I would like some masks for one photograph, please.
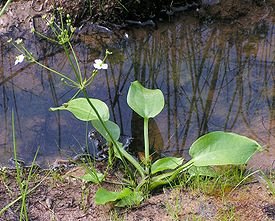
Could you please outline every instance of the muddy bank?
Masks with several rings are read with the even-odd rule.
[[[7,9],[6,13],[0,17],[0,33],[6,32],[15,27],[21,27],[24,29],[29,29],[33,27],[42,15],[56,12],[57,7],[63,7],[64,12],[73,16],[73,20],[76,26],[84,25],[88,22],[96,23],[114,28],[115,27],[121,28],[127,26],[149,26],[156,27],[159,21],[170,20],[175,16],[190,12],[193,16],[198,17],[203,21],[208,20],[216,20],[228,22],[234,21],[243,17],[253,15],[260,10],[260,13],[263,19],[274,12],[275,0],[260,1],[258,0],[247,0],[243,1],[237,0],[190,0],[170,1],[166,0],[156,1],[137,0],[107,1],[100,1],[96,0],[90,1],[84,1],[80,0],[71,2],[72,1],[64,0],[58,2],[54,0],[41,1],[37,0],[27,1],[29,0],[19,0],[11,3]],[[3,7],[4,2],[1,3]]]
[[[27,204],[29,215],[29,219],[38,221],[49,220],[74,220],[85,221],[92,220],[96,221],[115,220],[124,220],[131,221],[140,220],[147,221],[151,220],[160,221],[185,220],[216,220],[267,221],[271,221],[275,219],[275,209],[274,198],[267,187],[265,183],[254,180],[238,188],[231,193],[217,194],[205,194],[199,190],[179,187],[172,189],[164,189],[164,193],[156,194],[143,202],[139,207],[124,209],[115,208],[111,205],[98,206],[94,202],[94,195],[98,188],[96,185],[88,185],[73,177],[83,175],[83,169],[79,168],[62,175],[54,174],[47,178],[42,173],[31,182],[30,188],[36,185],[40,180],[45,179],[36,189],[29,194]],[[0,204],[1,209],[10,202],[19,196],[19,190],[16,184],[14,174],[0,172],[0,191],[1,195]],[[20,203],[15,203],[12,207],[5,212],[0,218],[0,220],[19,220]],[[102,184],[106,188],[117,188],[107,184]]]
[[[87,19],[93,22],[108,22],[118,24],[122,24],[127,23],[128,20],[139,21],[143,22],[147,20],[153,20],[154,22],[186,12],[193,11],[195,16],[210,17],[214,19],[231,20],[237,19],[243,16],[249,15],[250,13],[259,8],[274,7],[275,1],[273,0],[262,1],[256,0],[180,0],[176,1],[164,0],[152,0],[154,1],[140,0],[102,1],[95,0],[91,1],[75,1],[72,5],[70,1],[64,0],[59,3],[46,1],[47,3],[46,7],[48,11],[61,6],[65,9],[66,12],[75,16],[75,20],[81,23],[83,19]]]

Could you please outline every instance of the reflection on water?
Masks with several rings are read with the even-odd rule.
[[[150,126],[151,140],[156,152],[168,155],[183,155],[187,157],[188,148],[197,137],[213,130],[233,131],[254,138],[266,147],[266,151],[252,161],[253,166],[271,167],[275,156],[275,71],[274,66],[275,26],[272,21],[262,21],[250,27],[241,29],[228,25],[201,25],[196,21],[185,17],[172,24],[164,24],[157,30],[133,30],[128,32],[129,40],[115,40],[102,43],[100,48],[94,48],[94,41],[76,42],[77,54],[82,64],[82,70],[88,74],[92,72],[92,63],[107,47],[113,51],[113,55],[109,59],[109,70],[101,72],[94,84],[89,88],[90,96],[102,99],[108,104],[113,120],[121,126],[122,135],[134,136],[132,147],[134,152],[142,150],[142,125],[139,118],[131,112],[126,103],[127,91],[131,81],[138,80],[145,86],[151,88],[159,88],[164,92],[166,104],[164,111],[152,121]],[[11,47],[2,41],[1,45],[0,88],[1,92],[0,105],[0,143],[1,163],[5,165],[12,154],[11,133],[11,110],[15,110],[16,118],[16,131],[18,151],[21,156],[30,161],[34,155],[36,148],[40,145],[39,161],[46,164],[48,160],[72,155],[74,151],[79,151],[80,147],[86,143],[86,135],[89,125],[76,121],[68,112],[52,113],[48,111],[48,107],[60,105],[68,100],[74,91],[70,90],[61,83],[59,78],[33,64],[22,64],[18,66],[14,66],[16,51]],[[59,48],[46,42],[38,42],[33,37],[25,41],[27,45],[42,62],[70,75],[72,74],[64,55]]]

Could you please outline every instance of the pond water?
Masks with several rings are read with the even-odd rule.
[[[94,59],[103,57],[106,47],[113,52],[108,61],[109,69],[101,71],[96,80],[88,89],[90,96],[104,100],[109,106],[112,118],[121,128],[122,135],[134,137],[131,147],[133,152],[142,151],[142,121],[127,107],[126,96],[130,83],[138,79],[145,87],[162,89],[165,97],[165,108],[155,119],[150,121],[151,145],[155,147],[155,151],[163,155],[180,155],[188,158],[188,149],[197,137],[214,130],[231,131],[245,135],[255,139],[265,147],[265,151],[253,158],[250,165],[256,167],[271,168],[275,159],[275,70],[274,66],[275,38],[275,24],[272,18],[258,21],[251,25],[201,24],[194,18],[182,17],[170,23],[163,23],[156,29],[147,28],[122,31],[118,33],[105,33],[98,35],[87,29],[74,44],[83,72],[88,74],[92,72]],[[13,154],[11,113],[14,109],[18,155],[30,163],[39,146],[38,162],[46,167],[56,159],[69,157],[80,151],[81,147],[86,144],[87,130],[91,130],[90,125],[77,121],[69,112],[50,112],[48,108],[62,105],[76,92],[62,83],[58,77],[34,64],[24,62],[15,66],[14,61],[18,52],[5,41],[11,36],[2,36],[0,45],[1,49],[0,64],[0,163],[7,166]],[[73,74],[64,54],[60,48],[48,42],[37,39],[28,33],[15,29],[10,35],[14,37],[19,36],[23,38],[26,45],[41,62],[69,75]],[[124,33],[128,34],[129,38],[125,38]]]

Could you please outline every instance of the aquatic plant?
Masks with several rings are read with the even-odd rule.
[[[239,165],[247,163],[251,156],[262,149],[260,145],[255,141],[246,137],[230,132],[215,131],[198,138],[191,146],[189,152],[191,159],[187,162],[181,157],[165,157],[152,162],[150,156],[148,126],[149,119],[158,115],[164,107],[165,103],[163,93],[158,89],[151,89],[143,87],[138,81],[132,82],[127,95],[127,102],[130,108],[144,119],[144,150],[145,156],[144,160],[138,160],[123,148],[123,144],[119,142],[120,133],[120,129],[118,125],[110,120],[110,116],[108,106],[102,101],[96,98],[89,97],[86,90],[87,86],[91,84],[101,69],[108,69],[106,59],[112,53],[107,50],[103,59],[96,59],[94,65],[94,69],[90,76],[86,76],[81,73],[80,66],[72,45],[70,41],[74,32],[75,28],[72,27],[69,16],[66,16],[66,22],[63,21],[64,17],[62,13],[62,9],[58,9],[60,16],[60,22],[56,22],[54,17],[49,19],[45,18],[49,26],[52,28],[55,38],[50,38],[40,33],[38,35],[62,46],[68,59],[74,73],[74,79],[62,73],[44,65],[37,61],[31,53],[24,46],[20,39],[16,43],[12,42],[22,55],[17,58],[18,62],[22,61],[22,57],[26,58],[28,61],[33,62],[60,76],[61,80],[65,85],[76,89],[75,95],[70,100],[59,107],[50,108],[51,111],[56,111],[65,110],[70,112],[79,120],[86,122],[90,122],[95,129],[105,138],[109,145],[109,159],[108,163],[112,165],[112,159],[115,158],[121,162],[125,170],[121,190],[116,192],[109,191],[103,188],[99,188],[95,196],[95,202],[98,204],[103,204],[111,202],[120,207],[137,205],[155,189],[165,185],[171,185],[182,173],[188,173],[190,177],[194,174],[205,176],[213,176],[212,166],[225,165]],[[106,180],[106,176],[99,172],[94,168],[82,178],[83,180],[98,183]]]

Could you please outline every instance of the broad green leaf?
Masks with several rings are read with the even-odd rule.
[[[193,143],[190,148],[189,153],[195,166],[202,166],[221,165],[234,164],[232,165],[245,164],[251,157],[251,156],[257,152],[262,150],[262,147],[255,141],[244,136],[233,133],[218,131],[212,132],[201,137]]]
[[[128,92],[127,98],[127,102],[130,107],[138,114],[142,117],[145,118],[152,118],[159,114],[163,108],[164,106],[164,97],[162,92],[158,89],[148,89],[142,86],[138,81],[134,81],[131,85]]]
[[[144,198],[142,192],[138,192],[132,191],[133,192],[129,195],[123,198],[116,203],[115,206],[120,207],[126,207],[135,206],[139,205]]]
[[[118,140],[120,136],[120,129],[118,125],[113,122],[108,120],[108,121],[103,122],[105,123],[105,125],[111,134],[114,140]],[[92,123],[93,127],[109,142],[111,142],[111,139],[104,128],[99,120],[93,120]]]
[[[103,181],[104,177],[105,176],[101,173],[97,173],[99,172],[93,173],[94,172],[90,173],[91,172],[87,173],[79,178],[83,180],[83,181],[90,182],[98,184]]]
[[[88,102],[86,98],[78,98],[71,100],[68,102],[59,107],[54,108],[50,108],[51,111],[64,110],[66,110],[70,112],[78,119],[84,121],[97,120],[98,118],[96,114]],[[109,110],[107,106],[103,101],[96,99],[91,98],[89,99],[96,109],[101,117],[103,121],[107,121],[109,118]]]
[[[129,188],[125,188],[119,192],[115,192],[109,191],[103,188],[99,188],[96,193],[95,196],[95,202],[97,205],[101,205],[105,204],[109,202],[113,202],[126,197],[132,194],[132,192]]]
[[[168,170],[172,170],[176,168],[182,164],[184,159],[183,158],[169,157],[164,157],[166,158],[162,158],[154,162],[151,167],[151,173],[154,174],[161,171]]]
[[[201,176],[216,177],[218,175],[216,171],[214,170],[215,169],[209,166],[205,166],[201,167],[192,166],[192,167],[188,169],[188,174],[189,172],[190,176]]]

